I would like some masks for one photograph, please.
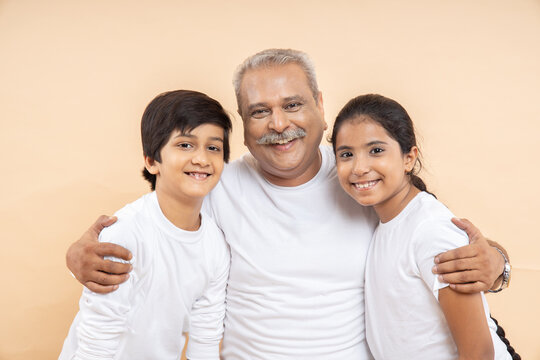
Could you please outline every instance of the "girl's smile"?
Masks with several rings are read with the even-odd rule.
[[[340,183],[347,193],[359,203],[365,206],[373,206],[382,221],[385,222],[397,215],[418,191],[410,182],[410,178],[408,174],[413,169],[417,156],[417,148],[413,147],[409,153],[402,154],[399,143],[390,136],[383,127],[367,116],[361,115],[346,121],[340,128],[336,138],[336,152],[337,170]]]

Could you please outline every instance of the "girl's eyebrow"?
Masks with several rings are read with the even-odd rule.
[[[368,146],[379,145],[387,145],[387,143],[383,141],[379,140],[375,140],[373,141],[372,141],[366,144],[367,145],[364,145],[370,147]]]
[[[348,150],[352,148],[351,146],[347,145],[341,145],[343,146],[339,146],[336,150],[336,152],[342,150]]]
[[[374,140],[364,145],[364,147],[368,147],[376,145],[387,145],[387,143],[383,141],[379,140]],[[336,148],[336,151],[345,150],[349,150],[353,148],[352,146],[348,145],[343,145]]]

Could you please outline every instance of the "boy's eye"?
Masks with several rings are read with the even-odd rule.
[[[370,150],[370,154],[379,154],[385,151],[384,150],[384,149],[377,147],[378,148],[374,148]]]
[[[221,148],[217,146],[213,145],[209,145],[211,146],[208,146],[208,150],[215,152],[220,152],[221,150]]]
[[[188,143],[179,143],[177,146],[183,149],[189,149],[193,148],[193,145]]]

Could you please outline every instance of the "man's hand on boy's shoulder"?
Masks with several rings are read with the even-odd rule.
[[[469,238],[470,244],[456,249],[450,250],[435,257],[435,265],[432,272],[440,275],[442,281],[450,284],[450,287],[459,292],[466,293],[470,293],[483,292],[492,289],[495,283],[501,276],[504,269],[504,259],[496,248],[490,245],[489,241],[482,234],[471,222],[466,219],[455,219],[451,219],[455,225],[466,231]]]
[[[117,219],[113,217],[102,215],[96,221],[78,240],[69,247],[66,256],[66,264],[77,280],[90,290],[94,292],[103,294],[111,292],[117,289],[119,285],[128,279],[131,268],[131,264],[116,262],[104,259],[105,256],[110,256],[129,261],[132,255],[128,250],[118,245],[110,243],[100,243],[97,238],[102,229],[113,224]]]

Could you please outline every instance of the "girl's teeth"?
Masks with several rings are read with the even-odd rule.
[[[354,184],[356,188],[361,189],[369,188],[369,187],[373,186],[378,182],[376,181],[369,181],[369,182],[361,184],[359,183]]]

